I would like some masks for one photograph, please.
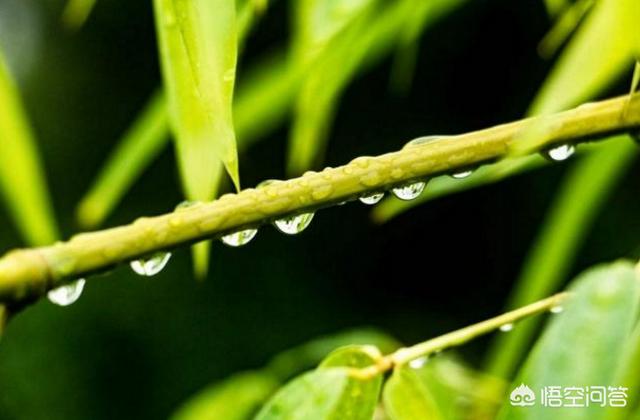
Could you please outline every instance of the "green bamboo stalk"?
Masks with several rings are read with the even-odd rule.
[[[416,359],[428,356],[446,349],[464,344],[478,337],[496,330],[505,325],[512,324],[523,319],[545,312],[562,305],[569,296],[568,292],[563,292],[486,320],[451,332],[412,346],[401,348],[390,354],[380,358],[375,365],[362,369],[354,371],[354,375],[359,377],[368,378],[406,364]]]
[[[156,252],[207,239],[215,238],[230,232],[259,226],[287,215],[309,212],[359,197],[370,192],[385,190],[410,182],[494,161],[512,154],[512,150],[517,149],[523,134],[529,133],[532,126],[544,126],[536,146],[540,149],[568,143],[576,143],[640,128],[640,97],[625,96],[581,106],[575,109],[544,117],[534,117],[482,130],[415,145],[398,151],[375,157],[360,157],[343,166],[305,174],[301,177],[275,183],[256,189],[247,189],[235,194],[228,194],[215,201],[187,207],[165,215],[140,218],[132,224],[96,232],[81,234],[52,246],[11,251],[0,260],[0,302],[10,302],[37,297],[67,281],[109,269],[114,265]]]

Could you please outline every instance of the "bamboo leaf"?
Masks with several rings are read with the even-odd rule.
[[[537,392],[547,385],[564,387],[593,385],[614,386],[615,373],[637,316],[640,293],[640,286],[633,265],[627,262],[618,262],[595,267],[578,276],[571,287],[574,296],[564,305],[564,312],[554,317],[535,346],[512,386],[524,384]],[[538,398],[534,406],[520,407],[505,403],[498,419],[582,419],[586,417],[593,419],[601,418],[605,411],[597,405],[576,409],[568,407],[545,407]]]
[[[551,57],[569,37],[581,21],[585,15],[593,6],[594,0],[578,0],[566,8],[566,9],[556,21],[551,30],[547,33],[538,46],[538,51],[541,56],[547,58]]]
[[[282,389],[265,405],[256,418],[258,420],[268,420],[283,419],[292,420],[301,419],[336,420],[340,419],[351,420],[370,420],[373,415],[378,399],[382,378],[380,374],[368,379],[353,376],[349,368],[359,368],[369,366],[381,356],[379,352],[375,347],[367,346],[348,346],[337,350],[330,354],[317,369],[300,376],[290,382]]]
[[[0,50],[0,190],[8,206],[13,219],[25,241],[31,245],[44,245],[55,241],[59,236],[46,184],[43,166],[38,153],[35,140],[17,88],[13,80],[2,52]]]
[[[138,117],[124,135],[112,153],[107,159],[105,165],[100,171],[98,176],[89,192],[85,195],[78,206],[77,217],[81,225],[85,227],[94,227],[101,223],[119,201],[134,181],[141,173],[158,155],[168,140],[168,119],[164,95],[160,92],[155,92]]]
[[[170,121],[176,136],[176,144],[180,170],[186,197],[191,200],[210,200],[215,195],[219,168],[222,162],[236,187],[240,189],[236,143],[232,117],[232,102],[235,73],[237,46],[235,19],[235,2],[228,0],[209,1],[205,0],[154,0],[161,61],[169,108]]]
[[[416,0],[404,1],[394,2],[359,2],[355,12],[348,14],[349,18],[333,25],[327,24],[329,28],[314,37],[306,34],[313,31],[300,30],[298,45],[312,44],[311,54],[297,54],[303,58],[299,61],[308,74],[296,102],[293,126],[290,135],[288,151],[287,169],[290,174],[298,174],[313,166],[321,161],[337,102],[342,92],[358,72],[389,52],[398,41],[408,23],[415,21]],[[434,21],[458,5],[462,4],[464,0],[431,2],[428,14],[420,29],[426,28],[428,23]],[[303,29],[305,24],[299,24]],[[316,39],[320,40],[313,44]]]
[[[71,29],[77,29],[84,25],[95,5],[96,0],[67,0],[67,2],[62,15],[62,21],[65,26]]]
[[[249,419],[278,387],[278,381],[266,373],[256,371],[237,374],[221,382],[212,385],[197,394],[188,401],[172,415],[171,420],[204,420],[208,419],[241,420]]]
[[[625,25],[621,24],[623,20],[623,11],[620,4],[614,0],[603,0],[596,3],[559,59],[530,108],[530,114],[544,114],[558,111],[590,99],[599,93],[623,73],[632,60],[632,47],[629,41],[630,37]]]
[[[606,147],[586,155],[570,172],[562,182],[540,233],[526,259],[522,273],[515,285],[513,293],[509,300],[508,307],[517,307],[534,301],[559,289],[577,254],[579,247],[613,187],[623,175],[637,155],[637,148],[625,135],[609,142]],[[522,322],[517,329],[508,334],[499,336],[490,351],[487,363],[487,370],[496,376],[508,378],[516,367],[524,352],[529,344],[538,324],[534,318]]]
[[[119,141],[114,151],[108,158],[93,184],[81,201],[77,210],[77,218],[86,229],[99,226],[118,204],[126,192],[151,162],[169,142],[169,126],[166,101],[162,92],[155,92],[130,127]],[[280,53],[269,57],[250,71],[239,88],[234,107],[234,116],[237,132],[238,146],[242,151],[279,125],[285,117],[290,105],[296,82],[296,75],[291,72]]]
[[[399,420],[428,419],[433,420],[444,419],[438,408],[434,398],[429,389],[423,381],[421,381],[416,372],[407,367],[401,367],[395,369],[391,377],[386,383],[384,387],[383,396],[384,405],[386,413],[392,420]]]

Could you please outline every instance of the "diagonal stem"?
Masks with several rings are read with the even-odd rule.
[[[399,349],[393,353],[380,358],[375,365],[362,369],[354,371],[353,375],[359,378],[367,379],[396,367],[404,365],[413,360],[433,354],[451,347],[462,345],[480,336],[493,331],[505,325],[514,323],[520,320],[558,307],[568,298],[569,294],[564,292],[519,308],[490,319],[451,332],[412,346]]]
[[[585,105],[562,113],[526,119],[460,135],[444,137],[439,140],[427,142],[375,157],[360,157],[341,167],[326,169],[318,173],[307,173],[301,177],[271,184],[261,188],[244,190],[237,194],[228,194],[215,201],[182,209],[161,216],[140,218],[131,224],[101,231],[79,234],[67,241],[44,247],[11,251],[0,259],[0,302],[28,301],[67,281],[109,269],[113,266],[154,252],[221,236],[227,233],[261,225],[283,216],[312,211],[356,198],[367,193],[385,190],[410,182],[498,160],[514,153],[530,135],[533,126],[537,138],[535,149],[525,151],[529,153],[561,144],[583,142],[610,135],[640,129],[640,96],[626,96]]]

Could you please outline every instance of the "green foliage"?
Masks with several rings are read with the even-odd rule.
[[[525,262],[522,273],[516,283],[508,305],[513,308],[532,302],[558,290],[561,286],[592,224],[613,188],[637,155],[637,147],[625,136],[621,136],[600,150],[592,152],[583,157],[570,171],[560,185],[555,203],[553,202],[543,226]],[[487,367],[488,371],[501,377],[510,377],[527,348],[538,324],[536,319],[524,321],[514,332],[499,337],[490,353]]]
[[[444,418],[437,406],[435,399],[430,390],[427,383],[421,380],[415,371],[407,367],[402,367],[395,370],[390,378],[385,384],[383,395],[385,410],[389,417],[393,420],[430,419],[436,420]]]
[[[232,113],[232,100],[236,69],[237,41],[235,18],[235,3],[227,0],[213,1],[155,0],[154,5],[162,68],[168,99],[170,120],[176,137],[176,149],[186,197],[191,200],[211,200],[215,195],[218,184],[218,168],[222,162],[238,190],[240,185],[236,144]]]
[[[220,383],[215,384],[205,389],[192,398],[171,417],[172,420],[204,420],[208,419],[243,420],[251,417],[277,387],[279,383],[276,379],[265,373],[256,371],[239,373]]]
[[[628,345],[632,328],[637,321],[640,292],[640,282],[632,264],[626,261],[595,267],[587,271],[576,279],[570,289],[574,293],[565,306],[564,312],[553,319],[532,351],[514,382],[514,386],[524,383],[532,389],[539,390],[552,384],[559,386],[609,386],[615,383],[617,369]],[[577,410],[572,408],[550,408],[539,404],[529,407],[516,407],[506,403],[498,418],[505,419],[583,419],[587,414],[589,419],[603,418],[607,411],[596,405]]]
[[[378,399],[382,378],[381,373],[369,378],[361,378],[354,376],[349,368],[361,368],[372,365],[381,355],[375,347],[367,346],[348,346],[336,350],[325,359],[316,370],[296,378],[279,391],[264,407],[256,417],[257,420],[278,419],[328,419],[366,420],[372,418]]]
[[[54,242],[59,236],[45,179],[44,169],[39,157],[33,131],[30,125],[18,91],[2,52],[0,52],[0,190],[8,206],[14,221],[25,241],[31,245],[44,245]]]

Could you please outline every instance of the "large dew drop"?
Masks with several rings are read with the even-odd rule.
[[[544,156],[551,160],[556,162],[565,160],[571,157],[575,152],[575,147],[571,144],[564,144],[559,146],[551,148],[543,152]]]
[[[404,148],[421,145],[426,143],[430,143],[436,141],[442,140],[452,136],[442,135],[429,135],[431,136],[426,136],[417,138],[410,141],[405,144]]]
[[[242,246],[250,242],[255,236],[257,232],[257,229],[246,229],[246,230],[235,232],[222,237],[221,240],[224,244],[233,247],[237,247]]]
[[[131,261],[130,264],[131,267],[134,272],[142,276],[152,276],[158,274],[167,264],[172,254],[168,252],[157,252],[150,256],[136,260]]]
[[[419,181],[414,183],[406,184],[392,189],[393,194],[398,198],[402,200],[409,201],[414,199],[418,197],[424,190],[427,182]]]
[[[508,324],[504,324],[499,327],[500,331],[505,332],[509,332],[513,330],[514,326],[514,324],[512,323],[506,323]]]
[[[86,282],[85,279],[81,278],[73,282],[49,291],[47,295],[48,300],[53,303],[60,306],[67,306],[72,304],[78,300],[82,293]]]
[[[463,179],[468,177],[474,172],[471,170],[465,170],[463,171],[457,172],[452,174],[451,177],[455,179]]]
[[[306,229],[310,224],[314,216],[313,212],[309,213],[305,213],[287,217],[275,221],[274,224],[277,228],[277,229],[286,234],[290,235],[294,235],[299,233]]]
[[[385,194],[384,192],[379,192],[363,196],[358,199],[363,203],[367,205],[374,205],[381,201]]]

